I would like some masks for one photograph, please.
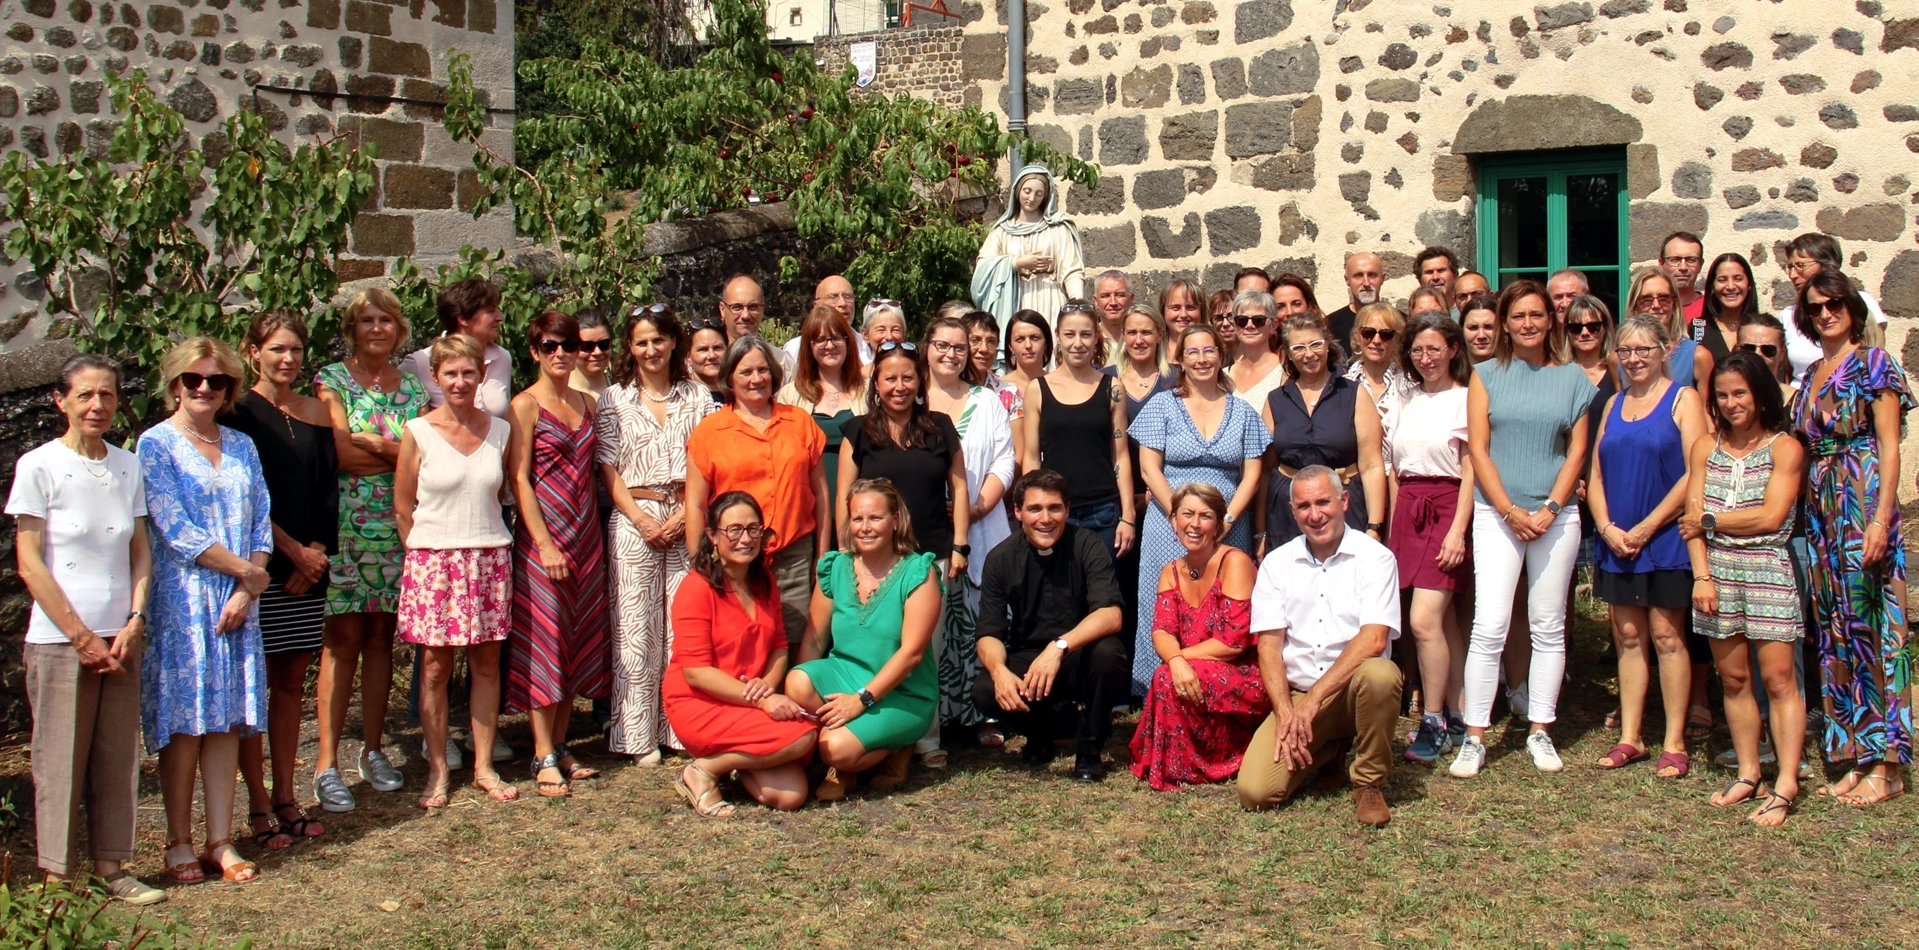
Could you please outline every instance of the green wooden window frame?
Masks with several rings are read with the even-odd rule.
[[[1594,289],[1617,315],[1619,297],[1625,293],[1630,277],[1627,172],[1625,150],[1621,148],[1533,152],[1478,157],[1478,193],[1476,205],[1478,268],[1495,288],[1522,277],[1544,282],[1550,274],[1574,265],[1594,278],[1604,273],[1615,290]],[[1617,245],[1612,262],[1569,264],[1570,249],[1567,183],[1569,178],[1596,174],[1613,174],[1616,185],[1614,189]],[[1515,179],[1543,179],[1546,187],[1545,226],[1547,240],[1543,266],[1501,266],[1501,183]]]

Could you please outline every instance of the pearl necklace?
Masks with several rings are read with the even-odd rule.
[[[205,444],[219,445],[223,442],[220,437],[209,438],[200,434],[189,425],[183,422],[176,416],[171,420],[176,428],[193,438]]]

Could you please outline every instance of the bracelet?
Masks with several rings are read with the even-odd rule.
[[[1877,520],[1873,520],[1868,523],[1865,530],[1869,530],[1874,527],[1889,531],[1889,527],[1884,523]]]
[[[1710,583],[1714,583],[1714,579],[1709,576],[1704,577],[1696,577],[1694,583],[1696,584],[1701,582]]]
[[[1503,520],[1510,520],[1513,512],[1519,509],[1519,506],[1513,502],[1503,516]]]
[[[1268,537],[1267,532],[1259,532],[1252,535],[1253,540],[1264,540]]]

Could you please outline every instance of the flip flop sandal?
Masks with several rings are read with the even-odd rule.
[[[270,850],[281,850],[291,847],[295,842],[294,837],[282,827],[274,827],[273,817],[270,813],[256,812],[249,812],[249,823],[256,827],[263,822],[269,830],[254,832],[252,836],[253,843],[258,847]],[[284,843],[276,845],[271,842],[278,839],[286,839]]]
[[[488,785],[485,780],[477,778],[471,783],[473,788],[481,791],[494,801],[502,803],[517,801],[519,796],[516,788],[512,785],[494,777]]]
[[[292,802],[274,806],[274,814],[280,825],[281,830],[299,840],[319,837],[325,833],[324,827],[317,821],[310,818],[298,804]],[[290,820],[285,817],[285,811],[291,808],[297,817]],[[308,830],[317,827],[317,831]]]
[[[1783,810],[1789,818],[1795,809],[1796,800],[1782,795],[1769,789],[1764,806],[1751,816],[1750,820],[1756,823],[1758,818]]]
[[[1687,739],[1696,742],[1710,738],[1713,728],[1713,722],[1710,710],[1702,706],[1695,706],[1689,711],[1688,716],[1684,729],[1684,734]]]
[[[1668,775],[1659,774],[1658,777],[1671,780],[1682,779],[1690,773],[1690,757],[1688,753],[1682,752],[1662,752],[1656,765],[1656,773],[1661,772],[1668,768],[1673,768],[1677,770],[1676,774]]]
[[[1739,804],[1749,803],[1760,794],[1763,787],[1763,779],[1736,778],[1724,788],[1718,797],[1724,802],[1713,807],[1724,808]],[[1734,800],[1725,800],[1741,785],[1750,786],[1750,791],[1745,796]]]
[[[1597,762],[1597,767],[1603,770],[1615,770],[1650,758],[1650,752],[1622,742],[1617,744]]]
[[[421,796],[418,800],[418,805],[424,810],[447,807],[449,798],[449,786],[447,782],[442,783]]]
[[[579,764],[578,757],[564,745],[556,745],[554,754],[559,762],[563,763],[570,759],[574,761],[574,765],[569,768],[562,765],[561,770],[566,775],[569,782],[594,778],[601,774],[599,770]]]

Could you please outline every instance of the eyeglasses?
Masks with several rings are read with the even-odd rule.
[[[726,330],[725,325],[718,321],[707,319],[701,319],[690,322],[687,326],[688,336],[701,330],[713,330],[724,334]]]
[[[1813,274],[1819,271],[1820,267],[1820,263],[1815,260],[1800,260],[1791,262],[1787,268],[1794,273],[1805,274]]]
[[[1662,258],[1662,262],[1672,265],[1688,264],[1696,267],[1702,265],[1704,260],[1701,256],[1691,256],[1689,257],[1666,257]]]
[[[867,301],[866,308],[871,309],[883,307],[890,307],[896,309],[902,309],[901,301],[885,298],[872,298]]]
[[[1205,347],[1192,347],[1185,349],[1183,355],[1188,359],[1217,356],[1219,352],[1219,348],[1215,346],[1207,346]]]
[[[1409,351],[1409,355],[1416,359],[1436,359],[1444,357],[1449,347],[1439,346],[1416,346]]]
[[[1270,318],[1263,315],[1245,315],[1235,314],[1230,318],[1235,325],[1242,329],[1249,329],[1262,327],[1269,322]]]
[[[1671,294],[1642,294],[1638,299],[1638,303],[1642,306],[1649,303],[1669,306],[1677,301],[1676,296]]]
[[[204,375],[192,372],[183,372],[177,377],[185,391],[196,391],[204,386],[214,393],[223,393],[229,390],[236,381],[234,377],[224,374]]]
[[[1323,352],[1328,345],[1324,339],[1301,344],[1293,344],[1288,347],[1288,352],[1296,356],[1302,356],[1310,354]]]
[[[954,343],[943,341],[933,341],[930,345],[931,352],[937,355],[966,354],[968,350],[968,345],[964,343]]]
[[[1604,327],[1603,321],[1591,321],[1575,323],[1567,323],[1566,328],[1570,335],[1577,336],[1588,334],[1596,335],[1602,335]]]
[[[1778,345],[1772,344],[1761,344],[1741,343],[1739,347],[1739,351],[1758,354],[1767,360],[1773,360],[1778,357],[1780,349]]]
[[[719,529],[720,533],[730,541],[737,542],[744,537],[756,541],[761,540],[765,535],[775,533],[758,523],[743,525],[729,525]]]
[[[851,291],[826,294],[815,297],[816,302],[821,301],[852,301],[856,297]]]
[[[1641,359],[1648,358],[1659,352],[1661,348],[1656,346],[1627,346],[1623,345],[1615,347],[1614,353],[1621,359]]]
[[[727,313],[737,316],[749,313],[763,313],[766,308],[764,302],[750,303],[723,303],[719,306]]]
[[[882,354],[897,350],[902,350],[909,353],[917,352],[917,347],[914,343],[905,341],[888,341],[881,344],[876,350],[876,354]]]
[[[1358,331],[1362,339],[1369,341],[1377,339],[1381,342],[1390,342],[1395,339],[1397,331],[1390,328],[1362,327]]]
[[[538,350],[544,355],[551,355],[558,351],[563,351],[569,354],[577,354],[581,348],[580,340],[561,340],[548,338],[540,341],[537,345]]]
[[[663,303],[655,303],[646,305],[636,305],[628,311],[628,317],[636,317],[647,314],[661,314],[668,311],[669,307]]]

